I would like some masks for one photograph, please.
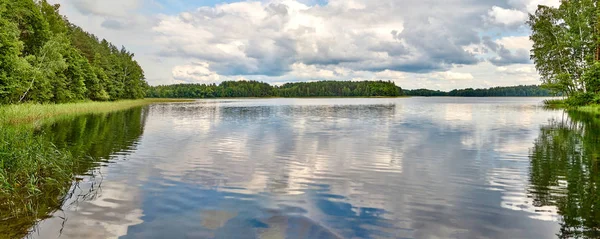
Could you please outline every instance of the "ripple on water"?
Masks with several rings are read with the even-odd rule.
[[[65,238],[103,238],[108,237],[131,238],[542,238],[553,237],[557,231],[557,212],[555,208],[535,205],[530,198],[531,194],[552,190],[552,186],[541,188],[530,187],[529,149],[539,130],[538,126],[555,114],[530,107],[536,103],[531,99],[524,99],[523,106],[512,98],[491,100],[411,98],[407,99],[310,99],[205,100],[190,103],[157,105],[150,106],[145,123],[143,137],[113,154],[113,159],[126,159],[103,167],[104,183],[98,195],[78,204],[77,210],[66,210]],[[92,225],[102,225],[104,234],[86,234],[81,230],[90,229]]]

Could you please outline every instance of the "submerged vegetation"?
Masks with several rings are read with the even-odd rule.
[[[570,106],[580,106],[600,103],[600,3],[595,0],[570,0],[561,2],[560,6],[557,8],[540,5],[535,13],[530,15],[528,23],[532,30],[530,38],[533,43],[531,57],[540,75],[543,86],[555,92],[559,92],[568,97],[564,102],[548,102]]]
[[[30,127],[0,124],[0,238],[20,238],[26,235],[39,219],[46,218],[53,212],[59,209],[71,190],[76,187],[72,185],[75,175],[82,175],[87,173],[101,162],[109,159],[111,153],[128,149],[133,146],[142,134],[145,116],[143,108],[138,107],[133,109],[109,113],[92,114],[71,118],[63,118],[35,130]]]
[[[144,97],[147,86],[142,68],[133,58],[135,56],[123,47],[119,49],[114,45],[105,40],[100,40],[95,36],[72,24],[64,17],[59,14],[59,5],[51,5],[45,0],[0,0],[0,60],[0,104],[7,104],[28,102],[45,103],[51,102],[60,103],[88,100],[102,101],[124,99],[138,99]]]
[[[52,143],[41,137],[34,135],[33,131],[4,125],[0,125],[0,234],[8,238],[18,238],[24,236],[37,219],[45,217],[60,205],[60,197],[65,194],[72,179],[72,171],[75,160],[67,150],[57,150]]]

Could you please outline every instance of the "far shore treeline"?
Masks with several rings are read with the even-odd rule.
[[[309,82],[287,83],[281,86],[273,86],[263,82],[253,81],[227,81],[220,84],[185,84],[165,85],[149,87],[146,97],[157,98],[214,98],[237,97],[387,97],[410,96],[452,96],[475,97],[498,96],[552,96],[550,91],[534,85],[527,85],[504,87],[495,87],[487,89],[467,89],[453,90],[448,92],[442,91],[424,89],[410,90],[404,90],[400,87],[389,81],[327,81]]]
[[[422,89],[410,90],[404,90],[405,94],[409,96],[445,96],[468,97],[511,97],[537,97],[561,95],[561,93],[554,94],[551,90],[546,89],[536,85],[521,85],[517,86],[497,87],[482,89],[472,89],[474,88],[458,89],[452,90],[447,92],[445,91]]]
[[[7,104],[27,102],[48,103],[60,103],[87,100],[105,101],[110,100],[144,98],[147,86],[142,68],[133,58],[134,55],[124,48],[119,48],[105,40],[101,40],[77,26],[72,24],[63,16],[59,14],[59,4],[53,5],[44,0],[0,0],[0,104]]]
[[[404,90],[390,81],[327,81],[288,83],[281,86],[272,86],[266,83],[253,81],[225,82],[218,84],[183,84],[149,87],[145,79],[143,70],[134,59],[134,55],[123,47],[119,48],[106,40],[102,40],[71,23],[59,13],[59,4],[52,5],[45,0],[0,0],[0,104],[32,103],[61,103],[91,100],[96,101],[111,101],[123,99],[156,98],[206,98],[229,97],[376,97],[423,96],[552,96],[551,91],[568,96],[570,105],[582,105],[600,102],[600,53],[598,11],[589,1],[563,1],[559,8],[541,7],[530,18],[528,22],[532,29],[531,39],[534,43],[532,57],[542,77],[543,87],[531,86],[497,87],[486,89],[463,89],[446,92],[423,89]],[[572,15],[581,9],[583,14]],[[551,40],[560,37],[560,41]]]

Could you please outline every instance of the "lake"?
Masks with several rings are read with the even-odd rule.
[[[154,105],[111,114],[82,116],[63,120],[39,128],[36,132],[59,147],[66,148],[82,158],[79,175],[58,209],[32,227],[31,238],[384,238],[515,238],[600,237],[600,163],[600,119],[586,114],[543,109],[542,98],[416,98],[302,99],[226,99]]]

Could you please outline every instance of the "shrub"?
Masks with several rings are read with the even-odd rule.
[[[595,94],[590,92],[585,92],[587,93],[578,93],[570,96],[566,101],[566,103],[570,106],[582,106],[587,105],[593,103],[596,96]]]

